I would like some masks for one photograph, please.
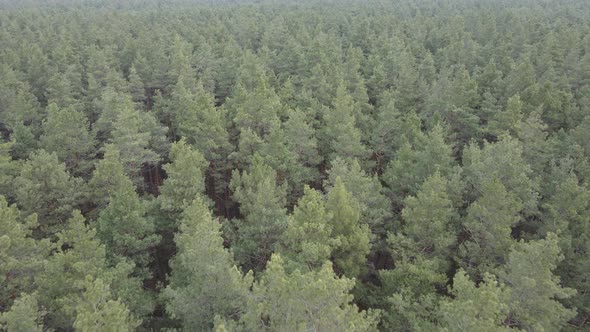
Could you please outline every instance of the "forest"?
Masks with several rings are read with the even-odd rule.
[[[335,331],[590,331],[590,1],[584,0],[208,0],[0,0],[0,330],[11,332],[58,331]]]

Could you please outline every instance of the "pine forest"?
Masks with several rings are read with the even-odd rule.
[[[304,332],[376,331],[523,332],[590,331],[590,0],[0,0],[0,332],[62,331],[119,332],[129,331]]]

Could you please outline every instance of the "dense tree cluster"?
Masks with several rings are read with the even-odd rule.
[[[304,1],[196,1],[49,0],[43,1],[0,1],[0,329],[10,331],[129,331],[133,330],[240,331],[554,331],[590,329],[590,2],[582,0],[486,0]]]

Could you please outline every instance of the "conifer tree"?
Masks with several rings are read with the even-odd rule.
[[[331,238],[335,240],[335,246],[332,252],[332,257],[337,272],[351,278],[357,277],[365,270],[366,264],[366,257],[369,253],[370,247],[370,239],[371,235],[368,226],[360,223],[360,216],[361,210],[358,202],[345,187],[342,179],[338,177],[335,181],[333,186],[327,194],[326,203],[326,209],[332,216],[329,222],[331,226],[332,230]]]
[[[426,179],[416,196],[410,196],[405,199],[405,207],[402,212],[402,216],[405,223],[403,232],[415,243],[416,252],[425,254],[428,257],[435,257],[442,260],[446,259],[450,252],[450,248],[456,241],[455,229],[457,228],[456,224],[457,214],[447,194],[447,180],[436,171],[433,175]]]
[[[511,251],[507,262],[500,274],[501,278],[509,287],[509,294],[506,300],[508,304],[513,323],[524,329],[541,330],[547,328],[558,330],[564,327],[567,321],[575,317],[576,311],[563,306],[557,299],[566,299],[577,293],[574,289],[562,287],[558,276],[554,275],[553,271],[563,258],[558,245],[558,236],[550,232],[545,239],[534,241],[528,243],[521,241]]]
[[[329,221],[333,216],[326,210],[324,199],[321,193],[305,185],[304,194],[298,201],[293,212],[289,217],[287,227],[282,237],[280,246],[278,251],[285,260],[285,265],[291,270],[298,269],[302,272],[319,269],[330,257],[336,241],[331,238],[332,230],[332,226]]]
[[[88,276],[85,281],[85,290],[81,298],[80,302],[76,307],[77,314],[73,326],[76,330],[93,332],[108,331],[134,331],[139,326],[141,322],[134,319],[126,305],[117,300],[111,299],[112,296],[110,290],[109,285],[100,279],[94,279]]]
[[[441,126],[437,125],[425,136],[421,132],[413,133],[409,133],[405,135],[407,141],[401,146],[393,160],[389,163],[382,176],[383,180],[389,187],[389,193],[392,198],[394,206],[398,208],[402,205],[403,199],[408,195],[414,195],[418,190],[424,181],[438,170],[442,176],[447,176],[451,174],[453,165],[452,146],[446,142],[444,130]]]
[[[228,320],[237,320],[245,309],[247,294],[252,281],[251,275],[243,276],[234,263],[232,255],[223,245],[220,229],[220,225],[200,198],[196,198],[184,211],[179,232],[174,239],[179,250],[171,262],[172,272],[170,278],[170,283],[163,293],[166,303],[166,310],[171,316],[181,321],[183,329],[190,330],[211,330],[216,316]]]
[[[374,312],[359,312],[357,306],[351,303],[352,297],[349,293],[355,281],[345,278],[339,278],[334,274],[330,263],[325,263],[318,271],[303,272],[296,270],[289,274],[285,269],[283,259],[278,255],[273,255],[260,281],[253,285],[253,293],[242,321],[246,330],[298,331],[303,330],[339,330],[370,331],[376,328],[376,317]]]
[[[7,332],[39,332],[43,331],[43,320],[44,312],[40,310],[36,296],[22,293],[14,302],[10,310],[0,313],[0,327]]]
[[[508,306],[503,302],[505,294],[505,286],[498,283],[493,275],[487,274],[484,277],[484,281],[477,286],[469,278],[464,271],[460,270],[455,275],[453,279],[453,285],[451,292],[454,297],[453,299],[446,300],[441,303],[439,309],[441,313],[442,321],[445,331],[454,331],[459,330],[470,331],[475,330],[487,332],[504,331],[511,330],[503,324],[508,312]]]
[[[339,176],[347,189],[359,202],[361,211],[360,222],[369,226],[372,233],[373,252],[384,250],[385,242],[388,232],[393,230],[392,216],[390,202],[384,193],[384,189],[376,176],[371,177],[364,172],[356,160],[348,162],[337,157],[332,163],[332,167],[328,172],[328,178],[324,183],[324,187],[330,190]]]
[[[96,231],[84,224],[84,217],[76,210],[68,221],[67,228],[57,234],[58,240],[55,247],[56,250],[46,263],[42,272],[36,275],[35,282],[38,287],[39,301],[47,310],[46,323],[53,328],[69,328],[73,325],[76,318],[78,305],[82,301],[87,277],[102,279],[105,283],[109,284],[117,296],[122,298],[136,316],[141,317],[151,312],[153,308],[151,300],[144,291],[139,280],[131,276],[133,265],[127,262],[121,262],[113,267],[109,267],[105,248],[96,237]]]
[[[0,196],[0,231],[2,235],[0,238],[0,274],[2,277],[0,280],[0,305],[5,308],[9,308],[14,298],[21,292],[32,292],[35,288],[33,280],[36,275],[42,270],[44,261],[49,253],[50,247],[49,241],[45,239],[37,241],[31,237],[32,231],[37,225],[36,215],[30,216],[23,221],[21,216],[16,206],[9,206],[3,196]]]
[[[386,91],[380,98],[380,105],[376,111],[376,117],[375,126],[370,132],[370,145],[373,151],[376,161],[376,169],[379,175],[382,173],[384,168],[394,156],[396,147],[398,147],[403,139],[401,136],[403,121],[402,114],[395,105],[395,100],[391,91]]]
[[[144,116],[134,109],[125,109],[123,112],[119,113],[115,122],[110,143],[114,145],[120,152],[120,159],[128,174],[136,184],[141,184],[140,173],[143,165],[155,165],[160,161],[160,157],[157,152],[152,149],[150,145],[150,140],[152,137],[151,132],[146,130]]]
[[[511,235],[512,229],[521,219],[520,212],[522,208],[522,203],[514,194],[507,192],[501,182],[497,179],[493,179],[483,184],[481,197],[469,206],[464,222],[465,229],[468,234],[468,241],[462,243],[459,255],[463,257],[461,263],[469,273],[473,268],[480,272],[493,272],[495,268],[505,264],[508,254],[514,243]]]
[[[120,152],[113,144],[107,144],[104,148],[104,153],[103,158],[96,165],[95,169],[89,182],[89,186],[91,194],[92,201],[97,205],[97,209],[101,210],[107,206],[111,199],[109,198],[116,192],[133,184],[127,175],[126,175],[124,167],[120,160]]]
[[[538,184],[537,179],[533,178],[531,168],[523,159],[523,149],[520,142],[508,136],[503,136],[498,142],[492,143],[486,142],[481,149],[476,144],[472,144],[464,150],[463,155],[464,172],[465,182],[469,184],[468,193],[469,198],[474,200],[481,195],[479,188],[483,188],[484,183],[495,178],[499,179],[502,184],[508,192],[512,192],[523,203],[523,212],[527,214],[532,214],[537,210],[538,194]]]
[[[135,67],[133,64],[129,70],[128,80],[129,82],[129,91],[132,96],[134,102],[142,104],[144,103],[146,98],[145,93],[145,86],[142,79],[139,75]]]
[[[325,123],[323,142],[323,151],[324,155],[328,160],[332,160],[338,157],[349,160],[355,158],[366,160],[367,150],[361,140],[361,132],[356,126],[356,120],[354,114],[354,100],[349,96],[342,81],[338,87],[332,108],[324,108],[323,118]]]
[[[88,159],[92,157],[95,143],[93,135],[90,132],[86,116],[81,112],[70,107],[60,109],[55,103],[51,103],[47,108],[47,119],[43,121],[42,128],[43,133],[40,139],[40,147],[51,153],[55,152],[60,161],[64,162],[68,171],[84,175],[86,170],[90,166]]]
[[[230,185],[233,191],[233,197],[240,205],[240,213],[245,217],[241,220],[236,222],[237,233],[233,248],[237,260],[245,270],[261,271],[274,250],[276,243],[284,230],[287,220],[285,205],[286,193],[286,186],[278,186],[276,180],[276,173],[270,166],[266,165],[260,155],[255,155],[250,169],[241,173],[234,171]]]
[[[49,154],[43,150],[39,150],[22,166],[20,174],[15,180],[15,192],[18,205],[22,212],[28,215],[36,213],[38,217],[40,235],[52,235],[56,232],[62,230],[67,219],[70,215],[71,210],[83,201],[81,196],[85,190],[84,185],[81,179],[70,176],[67,172],[63,163],[59,162],[56,153]]]
[[[119,188],[110,196],[109,203],[100,213],[97,223],[97,235],[105,246],[110,264],[114,265],[122,259],[127,258],[134,262],[136,275],[142,278],[147,278],[149,274],[148,269],[151,259],[151,250],[159,241],[159,236],[155,234],[155,227],[152,220],[146,217],[146,210],[144,204],[140,199],[129,181],[127,181],[127,185]]]
[[[523,104],[518,93],[508,99],[506,109],[496,112],[488,124],[487,131],[497,137],[503,134],[509,134],[514,135],[520,131],[520,126],[523,119]]]
[[[159,199],[162,210],[172,213],[169,222],[173,222],[178,217],[185,207],[205,192],[204,172],[208,164],[200,152],[196,150],[183,139],[178,142],[172,144],[169,156],[171,162],[163,166],[168,176],[163,185],[161,186]]]
[[[14,144],[11,142],[7,142],[3,143],[0,143],[0,191],[5,198],[10,199],[14,197],[15,193],[15,189],[13,183],[15,177],[19,174],[20,170],[20,162],[12,160],[10,153],[11,148]]]
[[[553,194],[542,207],[544,213],[542,217],[543,221],[539,231],[540,235],[550,232],[560,233],[559,245],[564,258],[559,264],[556,271],[560,276],[564,286],[576,289],[577,293],[572,298],[562,301],[566,304],[570,304],[578,309],[578,320],[583,319],[590,311],[590,282],[586,276],[586,272],[590,264],[590,258],[588,254],[590,250],[590,192],[587,187],[580,185],[577,177],[574,173],[568,172],[562,177]]]

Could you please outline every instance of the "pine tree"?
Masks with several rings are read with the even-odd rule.
[[[158,199],[161,205],[162,210],[169,212],[172,221],[178,217],[185,207],[205,192],[204,173],[207,166],[207,162],[199,151],[196,150],[183,139],[178,142],[172,144],[169,156],[170,163],[163,166],[167,174],[167,178],[164,183],[160,188],[160,195]]]
[[[364,172],[356,160],[348,162],[338,158],[332,161],[332,167],[328,172],[328,178],[324,183],[324,187],[329,190],[334,184],[337,178],[341,178],[348,191],[358,200],[361,210],[360,222],[369,226],[373,235],[372,237],[373,251],[379,251],[384,249],[387,233],[392,230],[392,217],[390,202],[384,193],[385,191],[379,180],[376,176],[371,177]]]
[[[407,140],[397,152],[393,160],[389,163],[382,176],[383,181],[387,184],[395,208],[401,209],[402,203],[404,198],[409,195],[415,195],[422,184],[428,177],[438,170],[442,176],[450,176],[453,164],[452,150],[452,146],[446,142],[444,129],[437,124],[427,135],[423,135],[421,132],[404,134]]]
[[[258,136],[263,137],[267,134],[271,126],[274,122],[278,121],[282,107],[279,97],[271,86],[265,70],[256,56],[247,51],[239,71],[239,77],[230,99],[226,101],[225,105],[234,124],[238,131],[232,135],[235,136],[243,129],[249,128],[255,132]]]
[[[518,129],[517,136],[522,143],[523,149],[523,157],[531,167],[531,168],[535,174],[543,174],[546,170],[549,161],[552,157],[550,144],[547,140],[548,135],[547,126],[542,120],[539,112],[536,111],[529,114],[529,116],[518,125]]]
[[[468,272],[473,268],[480,272],[493,272],[495,268],[505,263],[509,253],[515,242],[511,236],[513,227],[517,225],[521,218],[522,203],[513,193],[509,193],[498,179],[494,178],[484,183],[480,190],[482,196],[468,207],[464,223],[464,228],[468,235],[468,241],[463,243],[459,255],[462,256],[460,263]]]
[[[32,292],[35,288],[33,279],[43,267],[43,262],[49,253],[50,247],[48,239],[37,241],[31,238],[32,230],[38,225],[35,214],[23,220],[16,206],[9,206],[3,196],[0,196],[0,232],[2,235],[0,238],[0,276],[0,305],[4,308],[9,308],[13,299],[17,296],[19,292]]]
[[[520,126],[523,119],[523,103],[520,98],[520,95],[516,94],[508,99],[506,109],[496,112],[493,116],[489,123],[486,130],[491,134],[497,137],[501,136],[503,134],[507,134],[514,135],[520,131]]]
[[[34,127],[30,125],[28,126],[21,123],[17,123],[14,128],[10,136],[11,141],[10,154],[16,159],[25,159],[29,158],[32,153],[37,149],[40,143],[36,136],[35,132],[39,130]]]
[[[484,281],[477,286],[469,278],[464,271],[460,270],[455,275],[453,279],[453,286],[450,291],[453,296],[453,299],[446,300],[441,303],[439,308],[442,319],[442,326],[444,326],[444,331],[481,331],[485,332],[508,331],[511,330],[503,324],[508,312],[508,307],[503,301],[505,294],[505,286],[498,283],[493,275],[487,274],[484,277]]]
[[[325,124],[322,142],[324,157],[329,160],[333,160],[337,157],[348,159],[358,158],[364,161],[368,151],[361,141],[361,132],[356,126],[356,120],[354,114],[354,101],[348,94],[342,81],[338,87],[333,107],[324,109],[323,118]]]
[[[563,302],[578,309],[578,320],[583,321],[590,311],[590,280],[586,277],[590,264],[590,218],[590,189],[580,184],[576,175],[571,171],[561,176],[553,194],[542,206],[543,213],[542,217],[543,221],[538,232],[540,234],[545,234],[549,232],[555,232],[560,234],[559,245],[564,258],[558,266],[557,272],[560,276],[564,286],[573,288],[577,290],[577,294]]]
[[[19,80],[16,72],[8,66],[5,65],[0,67],[0,76],[4,77],[0,85],[0,106],[3,110],[0,114],[0,123],[13,130],[18,124],[39,124],[42,114],[38,100],[32,92],[29,82]]]
[[[553,233],[549,233],[546,239],[526,243],[521,241],[511,251],[507,262],[501,274],[501,278],[509,287],[509,291],[507,301],[512,319],[514,324],[524,329],[541,330],[549,328],[553,330],[558,330],[564,327],[568,320],[575,316],[575,310],[565,308],[557,299],[567,299],[576,293],[575,289],[561,287],[559,277],[555,276],[552,272],[563,258],[558,245],[558,237]]]
[[[0,143],[0,192],[8,199],[12,199],[15,195],[15,188],[13,184],[15,177],[19,174],[20,170],[20,162],[13,161],[10,155],[10,151],[13,145],[13,142],[6,142],[4,143]]]
[[[145,280],[149,275],[148,267],[151,261],[151,251],[155,245],[159,242],[159,236],[155,234],[155,227],[152,220],[146,217],[146,210],[144,204],[138,196],[130,182],[126,181],[127,185],[119,187],[110,197],[109,203],[100,213],[97,223],[97,235],[105,246],[110,264],[114,265],[121,260],[127,258],[134,262],[136,275]]]
[[[250,170],[241,173],[234,171],[230,185],[233,192],[233,197],[240,205],[240,212],[245,218],[237,222],[237,237],[233,246],[237,261],[247,270],[261,271],[274,250],[275,245],[284,230],[287,220],[285,205],[286,195],[286,186],[278,186],[276,182],[276,172],[264,162],[260,156],[255,155]]]
[[[172,271],[170,278],[170,283],[163,292],[163,296],[166,301],[166,310],[171,316],[181,321],[183,329],[190,330],[212,330],[215,315],[228,320],[237,320],[245,309],[246,297],[252,281],[251,275],[243,276],[234,263],[232,255],[228,250],[224,248],[220,230],[221,224],[213,217],[205,204],[198,198],[188,206],[183,214],[180,230],[175,239],[178,250],[171,263]]]
[[[120,152],[113,144],[108,144],[103,148],[104,152],[103,159],[99,160],[96,166],[91,179],[89,182],[90,194],[93,202],[99,211],[106,207],[110,201],[110,197],[123,188],[133,185],[133,184],[125,172],[125,169],[120,159]]]
[[[145,87],[142,79],[137,72],[136,68],[132,65],[129,71],[128,79],[129,83],[129,90],[134,102],[142,104],[146,101],[145,91]]]
[[[76,330],[93,332],[108,331],[134,331],[139,326],[141,322],[134,319],[126,305],[117,300],[109,299],[112,297],[109,285],[100,279],[94,279],[88,276],[85,282],[85,290],[80,301],[76,307],[77,314],[73,326]]]
[[[74,84],[76,82],[71,82],[66,73],[54,73],[49,79],[45,94],[48,104],[48,105],[55,104],[57,108],[63,109],[71,107],[76,108],[82,106],[82,103],[78,101],[75,95],[75,89],[77,89]]]
[[[302,272],[319,269],[330,257],[335,243],[334,239],[331,239],[332,230],[332,226],[329,222],[332,217],[331,213],[326,211],[324,199],[321,193],[305,185],[304,194],[298,201],[293,212],[289,217],[287,227],[283,235],[280,244],[279,251],[281,255],[286,261],[285,265],[291,270],[298,269]]]
[[[97,114],[89,117],[93,125],[93,130],[95,131],[97,138],[101,141],[111,138],[114,127],[120,113],[128,112],[133,109],[135,105],[131,96],[123,91],[118,91],[111,87],[106,87],[99,98],[93,102],[93,106]]]
[[[67,228],[57,234],[58,240],[55,247],[56,250],[46,263],[43,271],[35,276],[35,282],[38,287],[39,301],[47,310],[47,316],[46,320],[48,328],[70,328],[76,319],[78,305],[81,301],[86,284],[87,275],[94,279],[99,278],[111,286],[115,295],[123,299],[124,303],[130,307],[136,317],[142,317],[151,312],[153,308],[151,300],[144,291],[140,281],[130,275],[133,269],[133,264],[122,262],[111,268],[108,265],[105,247],[96,238],[96,231],[92,228],[86,226],[84,218],[79,211],[75,211],[67,223]]]
[[[22,293],[14,302],[10,310],[2,313],[0,313],[0,327],[7,332],[39,332],[43,331],[43,320],[44,312],[40,311],[36,296]]]
[[[306,118],[306,114],[298,109],[289,112],[289,117],[283,124],[283,131],[286,149],[291,153],[294,162],[291,169],[289,169],[287,175],[289,178],[294,191],[292,195],[298,197],[304,184],[312,183],[319,178],[318,166],[321,161],[318,149],[318,143],[315,130],[310,123],[310,119]]]
[[[405,207],[402,212],[402,216],[405,223],[403,232],[411,239],[415,242],[416,253],[422,253],[429,257],[435,257],[444,261],[448,256],[450,251],[450,247],[455,243],[456,239],[455,233],[457,214],[447,194],[447,180],[436,171],[433,175],[426,179],[416,196],[410,196],[405,199]]]
[[[361,210],[358,202],[346,188],[341,178],[337,177],[333,186],[327,194],[326,210],[333,215],[329,222],[332,229],[331,237],[336,243],[332,253],[332,257],[337,272],[351,278],[357,277],[365,270],[366,262],[366,257],[369,253],[370,249],[370,239],[371,235],[368,226],[359,222]]]
[[[514,139],[504,135],[498,142],[492,143],[485,142],[481,149],[476,144],[472,144],[465,149],[463,153],[463,165],[465,181],[469,185],[468,192],[469,199],[474,200],[481,196],[480,190],[485,182],[497,178],[509,193],[513,193],[522,202],[524,213],[529,214],[535,213],[537,209],[538,193],[538,180],[534,178],[530,167],[523,158],[523,149],[521,143]]]
[[[62,229],[73,208],[82,202],[81,196],[85,190],[82,180],[71,176],[66,172],[65,165],[59,162],[56,153],[49,154],[43,150],[39,150],[22,166],[20,174],[15,180],[15,192],[18,205],[22,212],[28,215],[36,213],[38,217],[40,235],[51,235]]]
[[[396,267],[392,270],[381,270],[378,275],[381,286],[379,290],[379,296],[385,298],[381,300],[381,306],[388,309],[383,314],[381,323],[386,330],[435,330],[435,325],[432,321],[436,316],[437,303],[440,299],[436,292],[446,281],[446,275],[437,271],[441,270],[439,261],[426,259],[420,256],[403,254],[396,257]],[[411,241],[403,236],[390,237],[393,251],[399,252],[395,247],[408,247]]]
[[[376,159],[376,165],[377,173],[381,174],[384,168],[394,156],[396,148],[399,148],[400,144],[403,139],[401,136],[403,121],[402,115],[395,105],[395,100],[391,91],[386,91],[380,98],[380,105],[377,110],[375,126],[370,133],[370,145]]]
[[[40,147],[51,153],[55,152],[60,160],[64,162],[68,171],[83,175],[88,168],[89,164],[89,160],[93,155],[95,142],[88,126],[88,121],[86,117],[83,113],[72,108],[64,108],[60,109],[54,102],[47,107],[47,118],[43,122],[42,126],[43,134],[40,138]]]
[[[127,109],[118,114],[112,134],[112,138],[109,142],[115,146],[120,152],[120,159],[128,174],[136,184],[141,184],[143,180],[140,178],[141,168],[145,165],[155,165],[160,161],[160,157],[157,152],[152,149],[150,145],[150,140],[152,137],[151,132],[147,131],[145,125],[145,115],[134,109]]]
[[[246,330],[290,331],[313,330],[321,331],[328,330],[339,330],[370,331],[376,329],[376,317],[374,312],[359,312],[357,306],[351,303],[352,297],[349,293],[354,284],[353,280],[335,277],[330,263],[325,263],[318,271],[303,272],[296,270],[289,274],[285,269],[283,259],[278,255],[273,255],[260,281],[254,284],[253,293],[242,321]]]
[[[227,128],[227,116],[225,108],[216,108],[215,103],[214,96],[205,90],[199,81],[192,92],[186,90],[182,91],[174,91],[172,104],[168,107],[177,107],[176,123],[178,135],[186,138],[187,142],[203,155],[210,164],[208,175],[214,179],[216,192],[220,194],[227,185],[224,174],[227,168],[226,159],[234,148],[229,141],[229,134]]]

